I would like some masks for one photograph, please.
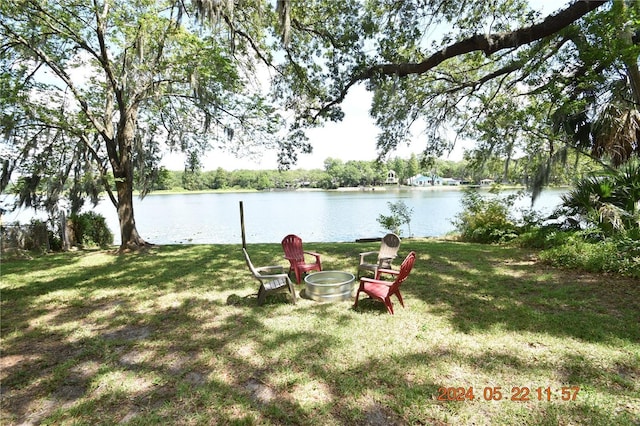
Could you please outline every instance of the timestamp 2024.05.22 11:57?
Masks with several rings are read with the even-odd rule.
[[[581,386],[564,386],[558,389],[553,389],[549,386],[545,387],[541,386],[536,387],[522,386],[503,387],[501,386],[487,386],[477,389],[472,386],[460,387],[439,387],[436,399],[439,401],[470,401],[474,400],[497,401],[512,401],[516,402],[539,401],[576,401]]]

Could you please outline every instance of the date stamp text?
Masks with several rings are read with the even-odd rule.
[[[549,386],[543,387],[513,386],[512,388],[497,386],[487,386],[483,388],[465,387],[438,387],[437,401],[471,401],[475,400],[496,401],[512,401],[516,402],[539,401],[576,401],[580,390],[580,386],[564,386],[559,389],[553,389]]]

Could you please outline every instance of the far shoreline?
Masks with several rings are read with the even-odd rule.
[[[497,187],[500,190],[525,190],[528,188],[524,185],[500,185],[441,185],[419,186],[398,185],[353,187],[341,187],[333,189],[313,188],[303,187],[287,189],[278,189],[274,188],[261,190],[241,188],[212,189],[202,190],[188,190],[180,189],[158,190],[149,193],[145,196],[162,195],[183,194],[235,193],[282,192],[353,192],[418,191],[457,191],[469,188],[484,190],[490,190]],[[548,186],[544,189],[557,189],[570,188],[570,186]]]

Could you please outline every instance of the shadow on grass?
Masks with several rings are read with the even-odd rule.
[[[496,327],[506,330],[540,332],[592,342],[606,342],[615,343],[619,340],[640,343],[640,329],[637,325],[637,319],[640,312],[640,285],[630,279],[552,269],[539,264],[525,251],[520,251],[518,258],[502,257],[501,252],[513,254],[513,249],[485,248],[479,245],[446,243],[433,245],[427,252],[420,252],[411,276],[402,289],[403,293],[422,300],[431,306],[430,310],[448,317],[459,330],[466,333],[489,331]]]

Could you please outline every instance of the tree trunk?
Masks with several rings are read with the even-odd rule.
[[[509,170],[511,158],[511,153],[509,152],[505,161],[503,175],[503,183],[508,183],[509,181],[508,174],[509,176]]]
[[[136,107],[131,107],[127,109],[121,109],[121,115],[116,136],[116,142],[117,150],[116,155],[110,155],[115,178],[118,202],[117,208],[121,239],[120,252],[131,250],[136,250],[149,245],[138,233],[135,222],[133,203],[133,165],[132,152],[135,134],[137,115],[137,111]]]
[[[120,251],[135,250],[149,244],[141,238],[137,230],[135,222],[133,203],[133,189],[131,183],[118,181],[116,185],[118,197],[118,204],[117,208],[120,230],[121,240]]]
[[[636,107],[636,109],[640,109],[640,69],[637,62],[629,61],[627,59],[626,64],[627,70],[627,76],[629,77],[630,85],[634,99]]]

